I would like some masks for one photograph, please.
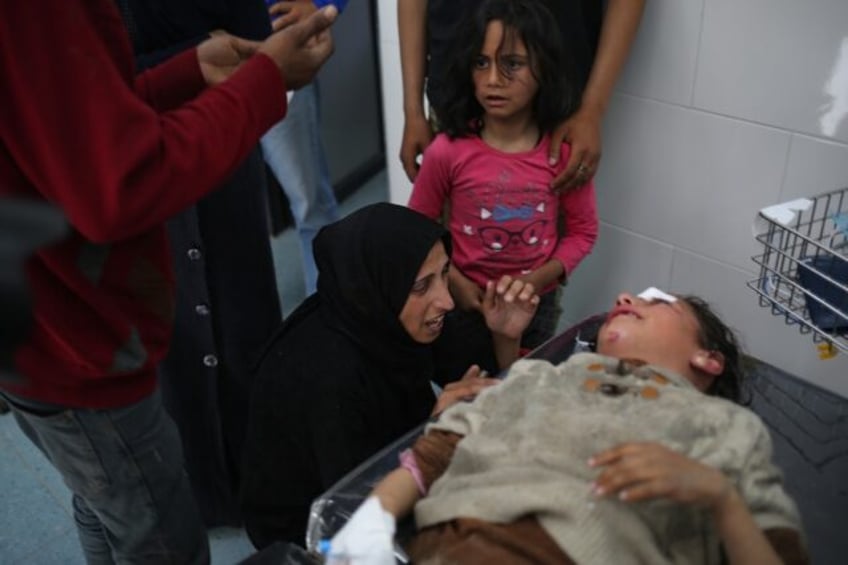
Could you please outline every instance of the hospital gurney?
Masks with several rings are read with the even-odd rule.
[[[776,461],[785,474],[786,488],[799,504],[806,533],[812,562],[826,564],[843,562],[848,550],[848,538],[844,532],[848,519],[848,400],[752,358],[750,375],[743,388],[743,398],[750,400],[750,407],[763,418],[772,433]],[[398,455],[413,443],[423,429],[423,424],[381,451],[352,471],[314,501],[307,531],[308,554],[277,547],[268,560],[250,561],[251,565],[321,563],[321,548],[344,524],[380,479],[398,466]],[[546,359],[554,363],[564,361],[576,350],[591,348],[604,315],[598,315],[583,321],[556,336],[531,353],[528,357]],[[398,524],[396,555],[398,563],[407,562],[401,546],[414,532],[411,518]]]

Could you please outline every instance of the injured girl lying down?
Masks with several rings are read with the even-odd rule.
[[[735,336],[702,300],[650,289],[639,296],[620,294],[599,332],[595,353],[576,353],[558,367],[541,360],[516,361],[503,383],[484,391],[472,402],[453,405],[426,427],[425,433],[401,458],[401,465],[384,479],[330,543],[330,562],[339,557],[352,564],[393,564],[393,538],[396,520],[414,509],[418,532],[406,549],[413,563],[678,564],[807,563],[797,508],[783,489],[780,471],[772,464],[770,434],[755,414],[739,404],[740,354]]]

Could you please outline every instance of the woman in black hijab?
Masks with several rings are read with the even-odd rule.
[[[303,545],[309,507],[313,499],[364,460],[423,421],[433,412],[437,402],[430,384],[438,374],[431,345],[440,335],[453,302],[447,287],[450,245],[449,235],[440,225],[405,207],[382,203],[366,207],[321,230],[313,245],[318,272],[317,292],[308,298],[277,331],[261,358],[253,386],[250,421],[243,469],[242,500],[247,532],[259,549],[279,539]],[[517,357],[519,340],[539,301],[531,286],[506,278],[489,286],[485,308],[499,363],[503,367]],[[449,386],[440,398],[436,412],[460,398],[475,394],[492,381],[480,378],[480,369],[473,366],[461,382]]]

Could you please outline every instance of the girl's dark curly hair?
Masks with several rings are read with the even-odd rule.
[[[742,404],[742,383],[744,379],[744,368],[741,350],[738,339],[735,334],[713,311],[708,303],[697,296],[688,295],[679,297],[691,307],[699,324],[699,332],[698,339],[701,346],[708,350],[720,353],[724,360],[724,368],[706,392],[711,395],[718,396]]]
[[[461,137],[479,133],[484,110],[476,99],[472,73],[476,59],[481,51],[488,24],[493,21],[502,21],[505,31],[501,49],[512,39],[521,38],[528,51],[530,70],[540,86],[533,103],[533,115],[542,133],[548,133],[577,109],[578,81],[575,62],[563,49],[561,32],[552,13],[540,0],[485,0],[464,24],[458,27],[458,36],[454,43],[456,56],[446,68],[444,80],[444,94],[441,107],[435,108],[440,127],[452,138]]]

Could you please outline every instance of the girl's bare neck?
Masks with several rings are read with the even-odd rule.
[[[481,139],[488,145],[493,148],[506,153],[517,153],[529,151],[536,147],[540,140],[540,129],[533,119],[527,119],[519,121],[503,121],[484,116],[482,129],[480,133]]]

